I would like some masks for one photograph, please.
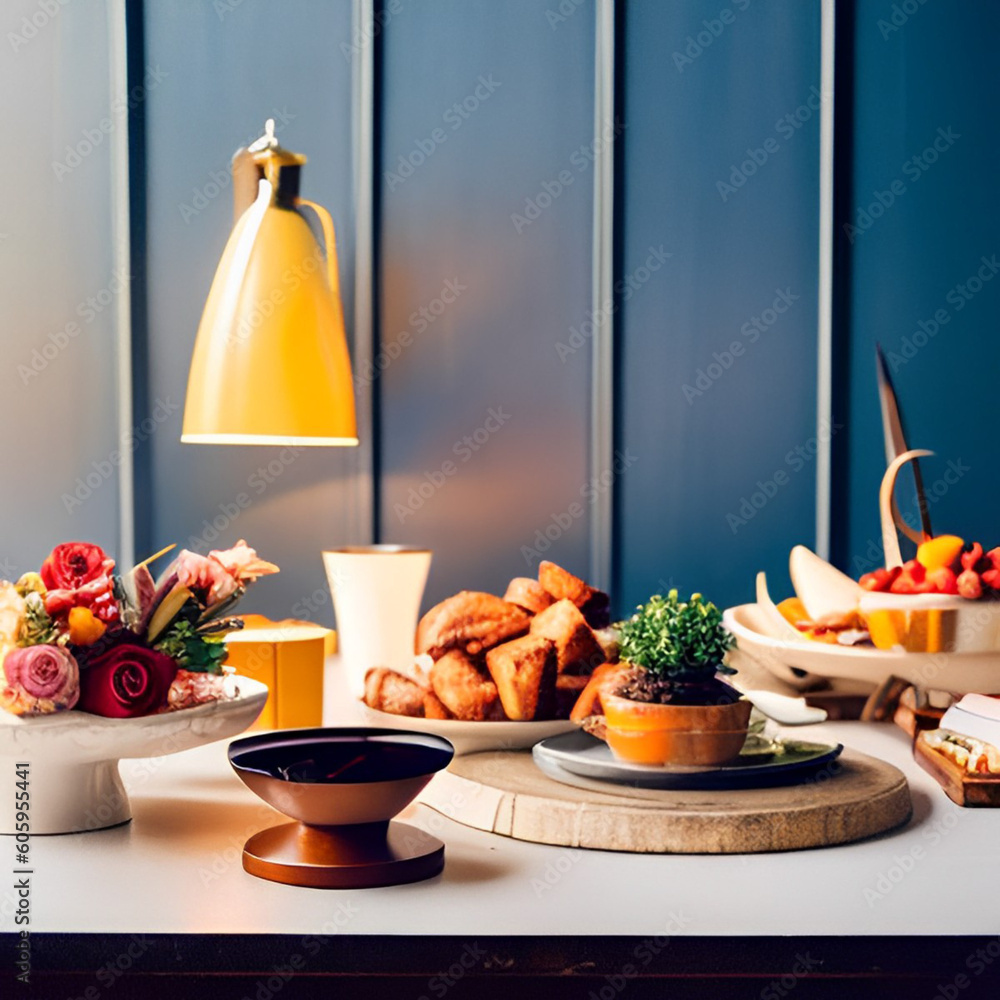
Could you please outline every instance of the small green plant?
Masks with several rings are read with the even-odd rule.
[[[619,625],[621,658],[643,669],[654,678],[664,680],[696,676],[708,679],[718,672],[731,674],[736,672],[723,664],[724,657],[734,644],[733,636],[723,627],[721,610],[697,593],[682,603],[675,588],[667,596],[655,595],[638,608],[632,617]]]

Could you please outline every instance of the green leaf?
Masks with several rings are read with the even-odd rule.
[[[638,608],[632,617],[619,625],[621,657],[659,678],[668,679],[683,675],[713,676],[716,672],[733,673],[721,663],[734,644],[733,636],[723,627],[721,610],[697,593],[684,602],[680,601],[676,590],[671,590],[667,596],[655,595]]]
[[[168,629],[162,640],[155,645],[156,649],[173,659],[180,667],[190,671],[217,674],[222,673],[222,664],[226,656],[226,647],[221,637],[216,638],[203,636],[197,632],[194,625],[189,620],[178,620]]]

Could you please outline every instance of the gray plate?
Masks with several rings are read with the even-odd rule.
[[[670,789],[730,789],[775,786],[805,781],[842,753],[843,745],[817,744],[791,740],[781,741],[785,752],[778,754],[744,753],[731,765],[709,768],[678,768],[648,766],[619,761],[604,742],[580,730],[541,741],[532,750],[537,765],[550,777],[560,781],[561,773],[637,788]]]

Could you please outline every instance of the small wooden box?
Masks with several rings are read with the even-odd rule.
[[[914,756],[918,764],[936,779],[950,799],[959,806],[972,807],[1000,808],[1000,775],[973,774],[927,745],[918,732],[914,745]]]
[[[234,667],[237,674],[257,680],[267,685],[270,693],[263,711],[252,729],[275,729],[319,727],[322,723],[324,657],[335,650],[335,632],[310,623],[295,621],[274,622],[260,616],[244,616],[245,628],[227,636],[227,665]]]

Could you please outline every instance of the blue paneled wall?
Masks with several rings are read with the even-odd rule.
[[[845,567],[862,572],[881,559],[876,492],[885,467],[873,363],[875,342],[885,348],[908,426],[909,444],[934,450],[938,457],[922,462],[934,528],[995,545],[1000,541],[995,513],[1000,481],[1000,442],[992,409],[1000,363],[1000,208],[995,189],[1000,137],[992,101],[1000,42],[1000,5],[988,1],[920,4],[911,14],[879,0],[859,0],[854,14],[855,88],[850,160],[838,165],[851,176],[853,192],[836,223],[848,268],[841,276],[847,301],[846,321],[836,343],[841,370],[842,419],[847,428],[838,443],[842,481],[837,509],[836,557]]]
[[[380,414],[381,533],[385,540],[429,545],[435,552],[426,598],[429,603],[463,588],[502,591],[513,575],[533,575],[542,557],[553,557],[580,573],[587,572],[590,508],[580,496],[589,481],[590,355],[570,344],[571,330],[585,321],[590,307],[594,115],[594,6],[588,2],[563,21],[551,23],[546,0],[442,0],[408,6],[386,23],[382,67],[380,280],[381,344],[389,362],[378,380]]]
[[[667,586],[703,591],[721,605],[752,599],[754,573],[763,568],[781,592],[791,545],[814,542],[817,438],[816,397],[820,4],[731,2],[722,15],[718,1],[667,3],[643,0],[625,4],[622,52],[625,120],[619,203],[622,278],[629,280],[619,312],[618,444],[636,460],[618,482],[618,594],[620,611]],[[663,267],[642,280],[651,254],[670,254]]]

